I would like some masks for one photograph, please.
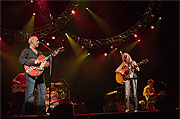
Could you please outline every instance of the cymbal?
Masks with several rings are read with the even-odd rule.
[[[55,85],[62,85],[64,83],[60,82],[56,82]]]
[[[59,89],[58,88],[57,92],[61,92],[65,90]]]

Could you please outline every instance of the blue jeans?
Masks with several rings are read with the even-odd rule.
[[[132,83],[132,91],[133,95],[134,107],[135,105],[134,109],[137,110],[138,108],[138,104],[137,100],[138,102],[137,97],[137,80],[133,79],[128,79],[127,81],[126,79],[125,86],[125,107],[128,111],[129,109],[129,105],[130,91],[130,83]]]
[[[36,114],[36,112],[34,112],[35,108],[34,107],[34,90],[36,87],[37,91],[38,102],[37,107],[37,113],[40,113],[40,112],[45,106],[45,101],[46,91],[46,87],[44,82],[42,78],[37,78],[37,79],[34,77],[32,77],[27,74],[26,75],[26,83],[27,87],[25,93],[25,114],[29,115],[34,114]]]

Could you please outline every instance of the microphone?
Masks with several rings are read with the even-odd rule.
[[[40,43],[38,44],[41,44],[46,41],[42,40],[38,42]]]

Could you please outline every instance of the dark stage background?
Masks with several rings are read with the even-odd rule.
[[[141,72],[139,73],[138,86],[138,97],[142,97],[142,92],[147,80],[151,78],[156,81],[155,88],[158,92],[158,86],[160,82],[167,84],[167,94],[169,97],[168,107],[174,108],[178,107],[179,95],[179,2],[175,1],[172,2],[168,1],[163,1],[157,14],[162,18],[156,29],[152,30],[150,29],[150,25],[143,31],[137,34],[141,40],[129,53],[136,62],[139,62],[147,57],[150,61],[141,67]],[[71,87],[71,97],[74,102],[80,103],[84,102],[88,111],[91,112],[103,112],[104,97],[106,93],[113,91],[120,85],[116,83],[114,70],[121,64],[121,57],[119,51],[122,49],[123,53],[128,46],[128,44],[135,40],[132,36],[123,47],[117,47],[118,49],[116,53],[107,61],[103,56],[103,52],[110,52],[110,48],[103,46],[90,50],[91,54],[82,62],[78,64],[76,61],[77,57],[74,53],[67,39],[63,35],[59,33],[60,38],[65,40],[64,44],[63,44],[66,50],[54,58],[52,78],[52,82],[58,82],[64,79],[68,82]],[[86,7],[86,5],[101,17],[105,19],[111,27],[108,34],[104,34],[97,26],[91,17],[81,9],[80,11],[86,22],[79,22],[73,19],[64,27],[63,33],[69,32],[81,37],[94,39],[110,37],[111,36],[116,35],[126,30],[136,23],[145,10],[148,2],[142,2],[138,1],[129,3],[121,1],[112,3],[104,2],[87,2],[83,1],[82,9]],[[1,45],[1,102],[5,102],[12,101],[13,95],[11,91],[12,79],[19,73],[24,71],[23,66],[18,63],[18,59],[21,51],[27,46],[27,42],[11,37],[4,40],[2,36]],[[1,4],[1,26],[2,28],[18,30],[24,26],[33,10],[32,9],[21,11],[22,13],[18,16],[13,8],[22,3],[9,1],[7,2],[2,1]],[[49,7],[53,15],[55,16],[64,9],[67,4],[66,2],[53,2],[49,2]],[[49,67],[45,72],[47,88],[49,81]],[[40,49],[46,56],[50,53],[40,45]],[[50,48],[57,48],[59,44],[58,43]],[[36,27],[43,24],[35,22]],[[124,7],[119,6],[124,4]],[[134,11],[137,10],[137,13]]]

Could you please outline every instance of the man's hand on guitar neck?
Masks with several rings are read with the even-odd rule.
[[[53,57],[54,57],[60,52],[55,51],[54,52]]]
[[[63,52],[65,50],[64,47],[62,47],[58,48],[56,51],[55,49],[52,56],[54,57],[58,54],[60,53],[58,52]]]

